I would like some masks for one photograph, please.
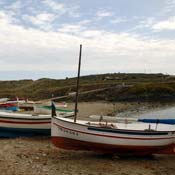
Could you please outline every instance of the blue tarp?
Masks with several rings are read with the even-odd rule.
[[[171,125],[175,124],[175,119],[138,119],[138,121],[148,123],[156,123],[169,124],[173,124]]]
[[[5,108],[6,110],[17,111],[19,110],[19,107],[15,106],[10,106],[12,107],[7,107]]]

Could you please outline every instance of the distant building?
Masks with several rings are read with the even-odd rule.
[[[120,77],[113,77],[107,76],[102,79],[104,80],[122,80],[122,78]]]

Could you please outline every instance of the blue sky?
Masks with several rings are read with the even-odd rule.
[[[0,80],[13,79],[36,79],[45,77],[58,79],[68,77],[75,76],[76,74],[78,59],[79,45],[83,43],[82,68],[82,75],[89,74],[112,72],[129,72],[162,73],[175,74],[174,68],[175,60],[175,0],[90,0],[86,1],[82,0],[12,0],[0,0]]]

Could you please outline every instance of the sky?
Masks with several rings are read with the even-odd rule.
[[[0,0],[0,80],[36,79],[43,78],[53,78],[57,79],[76,76],[77,72],[79,48],[80,44],[83,44],[82,55],[81,75],[86,75],[100,73],[112,73],[116,72],[137,73],[154,73],[175,74],[175,0],[77,0]]]

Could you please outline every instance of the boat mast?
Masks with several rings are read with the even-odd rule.
[[[79,93],[78,95],[79,89],[79,82],[80,74],[81,60],[82,47],[82,43],[80,46],[79,59],[78,70],[77,81],[76,92],[75,107],[75,111],[74,122],[76,122],[77,115],[78,111],[78,97]]]

